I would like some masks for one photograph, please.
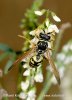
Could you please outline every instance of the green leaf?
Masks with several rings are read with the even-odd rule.
[[[5,51],[13,51],[8,45],[1,43],[0,44],[0,50]]]
[[[6,65],[4,70],[4,74],[7,74],[9,70],[12,66],[14,62],[15,61],[9,60],[8,61]]]
[[[5,68],[4,69],[4,74],[7,74],[10,70],[10,68],[11,70],[13,66],[12,66],[16,58],[16,53],[15,52],[13,53],[12,54],[11,60],[10,58],[6,64]]]
[[[9,52],[6,52],[2,54],[0,56],[0,62],[9,55]]]
[[[35,0],[35,1],[32,6],[33,11],[34,10],[37,10],[42,6],[43,2],[43,0]]]
[[[3,97],[2,100],[9,100],[8,97]]]
[[[39,24],[37,15],[35,15],[34,11],[39,9],[42,5],[43,4],[43,0],[35,0],[31,8],[32,9],[28,9],[25,14],[25,18],[23,18],[20,26],[22,29],[24,28],[28,30],[33,30],[38,27],[38,22]]]

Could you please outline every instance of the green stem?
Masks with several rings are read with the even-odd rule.
[[[29,12],[28,11],[26,12],[26,17],[28,18],[26,19],[27,22],[29,20],[29,23],[34,23],[35,24],[34,22],[35,22],[35,17],[32,16],[35,16],[35,14],[33,13],[35,10],[38,10],[42,5],[44,0],[34,0],[33,4],[32,6],[31,9],[29,9]],[[17,83],[18,84],[17,93],[19,93],[20,90],[20,83],[21,83],[21,81],[23,80],[23,76],[22,75],[23,75],[23,71],[20,72],[20,69],[19,69],[19,78],[18,78],[18,82]],[[31,24],[26,27],[26,29],[29,29],[28,31],[33,30],[34,29],[33,26],[31,26]],[[29,49],[28,45],[27,48],[26,47],[27,44],[26,45],[24,45],[24,47],[23,48],[26,50],[26,49]],[[26,35],[29,38],[29,34]],[[18,100],[18,98],[15,99]],[[29,28],[31,27],[32,29]],[[30,14],[30,16],[29,15]],[[27,23],[25,25],[26,25]],[[33,18],[32,17],[33,17]],[[32,20],[31,20],[32,19]],[[25,41],[24,42],[25,42]],[[25,43],[24,43],[25,44]],[[26,49],[25,48],[26,48]],[[20,66],[21,67],[21,66]],[[19,100],[20,100],[20,99]]]
[[[51,86],[51,84],[52,80],[51,82],[52,78],[51,79],[52,75],[48,70],[46,78],[44,85],[44,86],[41,93],[40,94],[37,100],[43,100],[45,96],[46,92],[47,93]]]

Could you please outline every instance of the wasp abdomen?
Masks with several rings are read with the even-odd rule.
[[[37,59],[36,56],[32,56],[34,57],[31,57],[29,64],[31,67],[38,67],[40,64],[41,66],[42,58],[41,56],[40,59]]]

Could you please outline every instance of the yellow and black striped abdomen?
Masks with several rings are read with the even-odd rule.
[[[34,68],[39,66],[39,64],[40,66],[43,60],[43,57],[41,55],[38,60],[36,54],[34,57],[33,55],[30,59],[30,62],[29,63],[30,67],[34,67]]]

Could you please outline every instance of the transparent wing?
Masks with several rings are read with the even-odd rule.
[[[35,47],[31,49],[18,58],[13,64],[12,66],[14,66],[18,63],[21,62],[22,59],[27,59],[25,58],[29,57],[35,52],[36,48],[37,47]],[[8,70],[10,71],[13,67],[12,67]]]
[[[60,78],[59,73],[57,69],[51,56],[49,50],[47,50],[47,51],[44,55],[47,60],[48,60],[51,67],[52,67],[52,71],[59,85],[60,83]]]

